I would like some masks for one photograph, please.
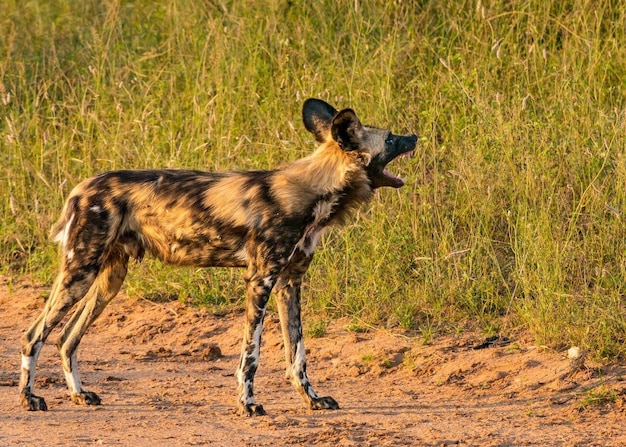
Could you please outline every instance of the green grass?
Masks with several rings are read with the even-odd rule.
[[[626,358],[626,7],[617,1],[404,1],[294,2],[271,0],[251,2],[221,1],[0,1],[0,269],[5,275],[26,275],[49,284],[56,268],[56,249],[46,237],[71,187],[84,177],[114,168],[187,167],[211,170],[270,167],[309,154],[315,146],[299,120],[302,100],[315,95],[339,106],[352,106],[368,124],[388,125],[396,132],[419,132],[421,149],[415,159],[396,162],[393,169],[409,179],[402,191],[385,190],[344,229],[334,231],[325,239],[308,275],[305,293],[306,309],[320,321],[345,315],[363,323],[418,330],[426,340],[436,333],[476,326],[488,333],[520,326],[528,328],[539,342],[559,349],[574,344],[608,361]],[[143,296],[176,297],[192,304],[225,306],[241,304],[240,271],[171,269],[149,260],[133,267],[126,290]]]
[[[616,403],[619,397],[617,392],[613,389],[605,385],[601,385],[596,388],[586,389],[579,398],[576,404],[577,411],[584,411],[593,408],[598,408],[612,405]]]

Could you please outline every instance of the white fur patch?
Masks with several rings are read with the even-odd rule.
[[[28,378],[29,378],[27,386],[31,391],[34,387],[36,365],[39,354],[43,345],[43,342],[37,342],[34,347],[34,351],[32,356],[21,355],[21,368],[28,371]]]
[[[311,398],[315,399],[319,398],[310,384],[305,372],[306,362],[305,350],[303,340],[299,340],[297,344],[295,357],[291,369],[292,381],[297,387],[304,386]]]
[[[82,384],[78,372],[76,353],[71,356],[70,362],[71,372],[65,371],[64,368],[64,373],[68,388],[72,394],[79,394],[82,390]]]
[[[316,203],[312,213],[314,220],[307,228],[303,235],[296,245],[292,257],[296,249],[299,249],[309,256],[314,252],[322,237],[329,227],[325,222],[330,216],[336,203],[336,199],[329,201],[320,201]]]
[[[69,233],[70,228],[75,216],[73,213],[67,222],[63,230],[56,235],[53,241],[59,243],[63,246],[65,246],[67,242],[67,240]]]
[[[261,338],[263,330],[263,316],[262,316],[259,323],[255,329],[253,334],[253,338],[252,343],[254,344],[254,348],[252,352],[253,361],[253,365],[258,366],[259,363],[261,343]],[[263,310],[263,315],[265,314],[265,310]]]
[[[246,261],[247,259],[247,252],[244,246],[241,249],[237,251],[234,255],[235,258],[240,260],[242,261]]]
[[[309,244],[303,248],[303,250],[307,256],[312,255],[315,250],[321,239],[324,233],[327,231],[328,227],[322,227],[311,233],[311,236]]]
[[[263,283],[266,288],[270,288],[273,286],[274,282],[274,277],[270,275],[264,278],[263,279]]]
[[[30,370],[32,366],[32,364],[36,362],[36,360],[34,356],[26,356],[22,354],[21,359],[21,368],[23,369]]]
[[[313,211],[314,223],[316,223],[328,217],[332,211],[334,204],[335,206],[335,201],[320,201],[316,203]]]
[[[306,362],[304,345],[301,339],[297,344],[296,349],[296,353],[292,367],[292,373],[294,377],[297,377],[299,372],[302,371]]]
[[[329,227],[325,226],[323,227],[311,226],[307,228],[307,229],[301,239],[299,240],[290,257],[295,253],[296,249],[299,249],[306,254],[304,255],[310,256],[314,252],[322,237]]]
[[[100,206],[96,205],[93,206],[89,208],[92,212],[98,213],[102,212],[102,208]]]
[[[235,374],[237,381],[238,385],[243,388],[244,384],[243,367],[243,363],[244,359],[242,357],[242,361],[237,369]]]

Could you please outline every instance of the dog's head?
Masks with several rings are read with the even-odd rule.
[[[410,153],[415,149],[417,141],[417,135],[402,136],[393,134],[387,130],[362,125],[355,112],[351,109],[344,109],[339,111],[324,101],[312,98],[306,100],[303,106],[303,121],[307,130],[313,134],[318,142],[323,143],[335,141],[341,149],[348,152],[355,151],[361,153],[366,161],[365,168],[373,189],[385,186],[398,188],[404,185],[404,181],[390,172],[386,168],[387,164],[399,156]]]

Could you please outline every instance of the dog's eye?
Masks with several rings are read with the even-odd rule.
[[[389,134],[385,140],[385,144],[388,145],[393,145],[394,141],[394,140],[391,134],[390,135]]]

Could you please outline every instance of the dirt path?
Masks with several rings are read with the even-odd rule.
[[[242,316],[232,314],[220,317],[175,303],[156,305],[120,295],[84,338],[79,354],[84,385],[101,395],[102,407],[78,407],[69,401],[56,349],[49,340],[39,361],[37,391],[47,399],[49,412],[24,412],[18,407],[17,386],[19,378],[19,338],[22,330],[31,322],[43,304],[42,289],[20,284],[9,289],[5,280],[0,285],[0,446],[38,445],[171,446],[205,445],[245,446],[626,446],[626,366],[596,368],[588,362],[577,370],[564,355],[539,348],[520,335],[508,345],[474,349],[482,340],[478,335],[439,339],[431,346],[423,346],[416,340],[383,332],[356,334],[345,331],[346,321],[335,321],[324,338],[307,338],[310,375],[319,393],[335,397],[343,408],[330,412],[308,411],[297,394],[285,380],[278,317],[268,314],[256,391],[257,401],[263,404],[269,416],[246,419],[234,415],[235,380],[233,374],[237,364]]]

